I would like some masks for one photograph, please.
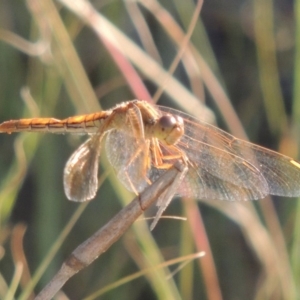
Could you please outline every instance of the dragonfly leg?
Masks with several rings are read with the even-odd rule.
[[[150,226],[150,230],[152,231],[163,213],[168,206],[175,194],[183,179],[188,171],[188,167],[186,161],[181,161],[182,163],[183,168],[180,173],[178,173],[171,186],[159,197],[157,201],[157,205],[159,208],[154,220]]]
[[[172,154],[168,155],[164,154],[163,153],[160,146],[156,138],[151,144],[152,145],[151,149],[153,160],[152,162],[156,169],[168,169],[173,166],[174,162],[175,161],[181,159],[184,161],[188,161],[187,160],[185,156],[176,146],[170,145],[168,146],[168,150],[172,149],[171,150]],[[170,161],[169,163],[164,161]]]

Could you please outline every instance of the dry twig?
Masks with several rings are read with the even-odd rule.
[[[104,226],[88,239],[76,248],[69,257],[63,264],[61,268],[44,289],[37,295],[36,300],[43,300],[52,299],[53,297],[70,278],[82,269],[86,267],[90,264],[110,247],[115,242],[119,239],[136,219],[154,202],[158,199],[160,195],[164,193],[181,174],[186,168],[179,160],[175,165],[162,175],[159,179],[146,189],[129,204],[125,207]]]

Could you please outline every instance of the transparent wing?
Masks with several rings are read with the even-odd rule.
[[[198,164],[197,168],[194,167],[190,167],[188,172],[183,181],[178,191],[178,194],[187,197],[194,197],[207,200],[219,200],[236,201],[260,199],[264,197],[268,194],[268,187],[263,177],[258,172],[251,169],[243,171],[243,175],[249,174],[248,175],[247,181],[242,183],[238,172],[232,173],[234,172],[231,167],[223,169],[229,171],[228,177],[226,178],[208,168],[200,168]],[[235,183],[233,178],[239,179]],[[239,165],[236,161],[234,165]]]
[[[232,162],[228,166],[229,161],[223,158],[215,162],[215,167],[208,168],[204,169],[205,160],[202,161],[203,169],[198,163],[197,168],[189,164],[187,175],[183,178],[179,188],[175,193],[179,195],[189,197],[197,197],[203,199],[214,199],[235,201],[262,198],[268,194],[268,186],[258,170],[252,167],[245,168],[244,174],[244,178],[240,178],[240,172],[236,172],[229,178],[228,171],[232,166]],[[157,169],[153,163],[147,166],[145,177],[143,174],[143,166],[145,159],[151,160],[151,153],[146,155],[147,150],[140,151],[138,156],[135,151],[141,146],[136,139],[122,131],[113,130],[108,135],[106,141],[106,152],[109,160],[116,172],[119,179],[128,190],[135,192],[141,192],[150,184],[158,179],[166,169]],[[163,155],[168,157],[176,154],[166,146],[160,145]],[[221,163],[224,170],[222,174],[222,179],[217,176],[215,170],[217,163],[219,168]],[[243,166],[244,160],[238,158],[234,166],[238,168],[239,164]],[[172,160],[168,159],[163,162],[169,165],[175,163],[176,159]],[[252,182],[244,181],[245,177],[252,178]]]
[[[188,171],[177,191],[177,194],[186,197],[193,197],[210,200],[214,199],[235,201],[242,200],[257,199],[262,198],[268,194],[268,185],[261,173],[257,169],[240,158],[233,155],[228,156],[218,149],[208,147],[206,150],[210,154],[205,154],[202,148],[202,157],[198,157],[198,161],[188,161]],[[176,159],[171,160],[168,158],[176,155],[174,148],[162,145],[160,145],[163,155],[163,162],[171,164],[175,163]],[[149,176],[151,180],[157,179],[164,170],[157,169],[153,165],[149,172]],[[201,149],[198,147],[193,149],[189,148],[189,154],[200,155]]]
[[[214,194],[218,191],[216,196],[219,199],[225,199],[238,198],[251,200],[261,198],[268,194],[287,196],[300,196],[300,173],[299,164],[290,158],[281,154],[242,140],[236,138],[212,125],[200,121],[188,115],[176,110],[163,107],[158,107],[163,112],[181,116],[184,120],[185,128],[185,134],[177,145],[181,149],[186,153],[193,166],[186,177],[182,192],[193,193],[202,198],[201,193]],[[220,193],[224,196],[219,198]]]
[[[96,134],[79,147],[72,155],[68,161],[65,167],[64,172],[64,186],[65,192],[69,200],[81,202],[92,199],[95,197],[98,187],[98,162],[100,151],[100,146],[102,138],[102,135]]]
[[[118,130],[111,130],[106,137],[106,154],[110,162],[117,174],[118,179],[121,181],[128,190],[138,193],[143,191],[148,185],[147,178],[149,175],[149,168],[148,164],[149,160],[148,152],[149,146],[144,139],[138,139],[127,132]]]

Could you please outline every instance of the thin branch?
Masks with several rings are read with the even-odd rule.
[[[36,300],[43,300],[52,299],[54,296],[70,278],[81,270],[89,265],[98,257],[103,253],[124,234],[134,221],[169,188],[176,179],[187,168],[179,160],[174,166],[164,173],[161,177],[138,196],[129,204],[125,207],[106,224],[88,239],[76,248],[63,264],[61,268],[57,273],[41,292],[37,295]]]

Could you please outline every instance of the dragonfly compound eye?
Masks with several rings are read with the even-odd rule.
[[[158,121],[155,127],[155,136],[160,140],[164,142],[168,145],[172,145],[176,143],[184,133],[184,123],[182,118],[178,116],[168,115],[163,115]]]

